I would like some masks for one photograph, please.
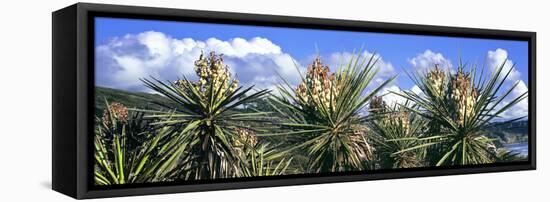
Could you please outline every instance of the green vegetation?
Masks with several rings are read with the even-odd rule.
[[[426,73],[412,73],[410,77],[423,93],[419,94],[411,92],[400,93],[400,95],[415,103],[420,109],[408,108],[408,109],[426,118],[429,126],[426,137],[418,138],[419,145],[396,152],[396,154],[414,149],[427,149],[430,155],[427,155],[428,161],[436,166],[445,165],[460,165],[490,163],[495,162],[497,157],[496,147],[493,139],[489,138],[490,128],[494,125],[490,122],[514,105],[527,97],[527,92],[507,103],[502,102],[506,96],[510,94],[517,84],[499,94],[505,80],[513,69],[503,73],[504,63],[490,74],[484,74],[485,68],[482,68],[479,74],[475,65],[467,71],[465,65],[459,64],[457,73],[446,72],[436,66]]]
[[[278,88],[281,96],[272,96],[271,101],[280,105],[275,113],[280,118],[277,124],[288,130],[280,133],[275,133],[270,135],[291,135],[301,139],[301,143],[285,151],[303,148],[307,151],[308,161],[307,172],[329,172],[363,170],[368,168],[372,155],[372,147],[366,138],[367,130],[364,124],[368,120],[368,116],[361,114],[371,97],[393,79],[388,80],[377,86],[372,91],[364,93],[378,71],[375,67],[376,60],[372,57],[356,57],[341,66],[336,74],[331,74],[327,66],[323,66],[318,57],[308,68],[307,76],[302,77],[302,82],[295,91],[288,82]]]
[[[249,168],[256,169],[257,165],[251,165],[257,162],[254,155],[260,151],[252,151],[250,156],[245,150],[257,148],[256,135],[252,128],[248,128],[243,122],[259,122],[267,114],[264,112],[244,112],[236,110],[239,106],[244,105],[260,98],[267,93],[266,89],[251,93],[252,87],[244,88],[238,86],[238,81],[231,78],[230,72],[220,56],[211,53],[208,57],[202,57],[196,61],[196,71],[199,78],[199,82],[193,82],[185,78],[171,84],[167,84],[155,79],[153,81],[144,79],[145,85],[170,99],[179,105],[174,112],[148,111],[154,114],[147,117],[160,118],[152,124],[181,127],[179,134],[189,145],[190,149],[185,157],[191,162],[184,167],[190,170],[185,174],[185,179],[211,179],[243,176]],[[247,157],[253,158],[249,163]]]
[[[177,130],[168,126],[154,127],[144,118],[142,113],[134,113],[130,116],[126,107],[119,103],[106,104],[107,108],[102,117],[95,120],[97,124],[94,139],[95,151],[94,155],[96,162],[94,176],[96,184],[103,185],[148,182],[155,182],[168,181],[177,177],[179,173],[186,171],[179,168],[183,161],[180,161],[178,157],[185,151],[187,144],[184,140],[175,136]]]
[[[403,106],[395,105],[393,107],[387,106],[381,97],[376,97],[371,101],[369,111],[377,118],[369,123],[372,133],[371,138],[376,149],[376,162],[378,162],[380,168],[407,168],[420,167],[424,165],[425,150],[409,149],[414,148],[418,145],[418,139],[423,138],[424,132],[427,126],[427,121],[420,116],[413,113],[405,107],[408,103]]]
[[[121,90],[102,87],[95,87],[95,114],[97,116],[101,116],[106,108],[105,100],[114,101],[124,105],[129,108],[146,109],[151,109],[160,110],[164,108],[173,109],[177,107],[176,103],[166,98],[166,97],[155,94],[136,92],[130,92]]]
[[[503,144],[526,141],[527,134],[525,121],[494,122],[500,114],[527,96],[522,95],[507,103],[501,102],[516,86],[504,90],[501,85],[510,72],[503,72],[503,65],[493,72],[477,72],[476,66],[468,69],[461,64],[456,72],[435,67],[425,72],[410,73],[410,77],[423,93],[404,92],[396,94],[405,98],[408,102],[388,105],[378,94],[393,78],[380,82],[373,82],[377,74],[376,57],[353,57],[348,61],[343,61],[334,73],[317,58],[308,68],[300,83],[294,86],[283,79],[276,92],[241,86],[224,63],[221,55],[211,53],[207,56],[202,55],[195,63],[198,80],[182,79],[167,83],[154,78],[143,78],[143,84],[156,93],[136,93],[96,86],[95,163],[95,184],[101,185],[141,183],[297,174],[438,166],[478,164],[524,160],[521,156],[504,148]]]
[[[500,145],[505,144],[511,144],[524,142],[528,141],[527,131],[528,127],[528,121],[524,120],[524,121],[496,123],[494,127],[491,128],[491,132],[489,136],[497,139],[499,141],[495,142]]]

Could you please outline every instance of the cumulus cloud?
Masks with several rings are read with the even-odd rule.
[[[453,67],[451,61],[443,56],[443,54],[434,52],[433,51],[428,49],[428,50],[423,51],[425,52],[419,54],[415,57],[411,59],[407,59],[409,63],[415,70],[424,71],[437,65],[440,67],[449,68]]]
[[[511,94],[502,102],[498,108],[502,107],[509,103],[515,98],[521,96],[523,93],[528,92],[528,88],[525,82],[521,78],[521,72],[514,68],[514,64],[512,60],[508,59],[509,56],[507,51],[505,49],[497,48],[496,50],[492,50],[487,52],[486,66],[494,72],[503,65],[503,76],[509,71],[511,72],[506,79],[506,85],[511,86],[516,83],[518,84],[513,90]],[[500,115],[500,119],[506,120],[510,119],[523,117],[528,115],[528,99],[523,100],[507,110]]]
[[[150,31],[137,34],[128,34],[124,36],[114,38],[107,42],[96,47],[96,78],[97,85],[128,90],[141,91],[147,90],[138,79],[151,76],[165,80],[173,80],[183,75],[192,79],[196,77],[194,71],[194,61],[198,59],[202,50],[206,53],[213,50],[224,55],[224,60],[230,67],[230,71],[237,76],[241,84],[269,88],[277,82],[277,72],[292,82],[299,82],[299,76],[296,71],[294,60],[289,54],[282,51],[281,47],[264,38],[258,37],[249,39],[237,38],[230,39],[226,41],[215,38],[210,38],[203,41],[190,38],[177,39],[163,33],[154,31]]]
[[[379,93],[379,96],[382,96],[382,99],[390,106],[392,106],[396,104],[404,104],[406,100],[406,99],[394,93],[399,93],[402,91],[401,90],[398,86],[394,85],[392,85],[382,89]]]
[[[402,89],[396,85],[392,85],[382,89],[378,94],[378,96],[382,96],[382,99],[390,106],[394,106],[392,105],[399,104],[403,105],[406,103],[407,99],[397,94],[397,93],[401,93],[404,91],[412,92],[416,94],[420,94],[422,93],[420,88],[416,85],[412,87],[408,90],[404,89]]]
[[[510,74],[508,75],[507,80],[514,81],[518,80],[519,79],[521,74],[520,73],[517,69],[512,69],[514,64],[513,61],[509,60],[508,57],[508,53],[506,50],[498,48],[499,49],[497,49],[493,51],[488,51],[487,56],[487,66],[494,71],[501,67],[504,64],[502,72],[503,76],[509,71],[511,70]]]
[[[419,95],[423,94],[423,93],[419,86],[415,85],[411,88],[411,91],[417,95]]]
[[[389,62],[384,60],[381,55],[372,53],[368,51],[363,51],[360,55],[361,59],[366,58],[367,60],[373,57],[376,59],[378,59],[375,65],[379,70],[373,81],[375,84],[379,84],[383,83],[387,79],[396,75],[396,71],[393,65]],[[340,67],[341,63],[346,66],[351,59],[354,53],[344,51],[342,52],[335,52],[330,54],[325,57],[327,59],[323,58],[332,70],[336,70],[335,67]]]
[[[519,102],[501,114],[500,115],[500,119],[507,120],[517,118],[524,117],[528,115],[528,99],[523,99],[523,100]],[[497,106],[497,110],[508,104],[514,99],[520,96],[526,92],[528,92],[528,88],[526,84],[522,80],[518,80],[520,81],[517,81],[517,85],[512,91],[510,95],[501,103]]]
[[[395,73],[395,69],[392,64],[386,61],[384,61],[383,57],[381,55],[372,53],[368,51],[364,51],[359,55],[360,57],[360,61],[366,58],[367,62],[371,57],[374,57],[374,59],[378,59],[375,65],[378,69],[379,67],[380,69],[379,75],[380,74],[384,76],[389,76],[394,74]],[[335,67],[340,66],[341,61],[345,66],[350,61],[353,55],[353,53],[345,51],[341,52],[337,52],[331,53],[328,57],[328,64]],[[357,57],[357,55],[354,56]]]

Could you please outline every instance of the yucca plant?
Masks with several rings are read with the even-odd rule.
[[[375,118],[368,124],[373,133],[371,138],[375,149],[375,156],[378,167],[382,169],[405,168],[421,167],[423,164],[423,150],[413,150],[397,153],[398,152],[415,146],[419,144],[418,138],[422,138],[426,129],[426,121],[421,117],[411,112],[403,106],[409,106],[407,102],[402,105],[396,103],[392,106],[388,106],[380,96],[376,96],[370,103],[369,112]]]
[[[243,160],[243,176],[249,177],[260,176],[265,176],[282,175],[286,174],[288,168],[293,158],[286,158],[276,147],[272,147],[269,143],[259,143],[255,132],[249,129],[243,128],[236,128],[235,132],[238,137],[233,143],[234,147]]]
[[[511,93],[518,84],[517,82],[506,90],[502,89],[505,81],[513,68],[504,72],[505,63],[495,68],[493,72],[487,73],[484,65],[479,73],[476,66],[471,66],[468,72],[464,64],[460,63],[456,72],[446,71],[436,66],[426,73],[417,72],[408,75],[423,92],[419,94],[407,91],[398,94],[415,103],[420,109],[410,109],[430,121],[429,126],[430,137],[422,139],[425,143],[394,153],[398,154],[415,149],[428,149],[428,159],[432,165],[438,166],[447,165],[459,165],[491,163],[496,161],[496,147],[488,136],[493,121],[510,108],[527,97],[527,92],[513,98],[508,102],[503,102]]]
[[[158,111],[148,117],[162,119],[154,124],[176,126],[181,126],[180,134],[189,145],[188,154],[192,160],[189,172],[183,177],[187,179],[210,179],[242,176],[244,171],[243,165],[237,150],[232,144],[239,136],[234,132],[237,127],[245,127],[242,123],[251,124],[261,122],[266,113],[248,110],[244,110],[244,106],[261,98],[269,91],[261,90],[252,92],[253,86],[247,88],[239,87],[236,79],[232,78],[228,67],[224,64],[222,56],[212,52],[207,56],[202,55],[195,63],[195,70],[199,80],[195,82],[185,78],[173,82],[165,83],[156,79],[142,79],[146,86],[179,104],[174,113]]]
[[[372,158],[372,148],[366,137],[367,128],[363,125],[369,118],[363,111],[369,100],[381,89],[394,78],[388,79],[368,92],[366,92],[378,71],[375,65],[378,58],[353,56],[346,64],[341,63],[337,73],[331,73],[328,66],[323,65],[319,57],[308,67],[307,76],[302,76],[302,81],[297,88],[292,86],[286,81],[278,87],[280,96],[273,96],[271,100],[280,118],[279,124],[284,132],[270,134],[266,136],[286,135],[290,138],[295,139],[296,144],[288,148],[285,152],[290,152],[296,149],[305,149],[308,159],[308,172],[325,172],[354,171],[366,169],[368,160]]]
[[[503,148],[499,148],[497,151],[497,162],[510,162],[519,161],[523,161],[527,160],[525,156],[519,155],[521,154],[513,151],[508,151],[508,150]]]
[[[174,130],[170,127],[162,127],[158,128],[150,127],[149,122],[143,119],[143,113],[135,112],[129,112],[125,106],[119,103],[114,102],[110,104],[106,102],[106,108],[101,118],[96,117],[96,127],[94,141],[95,152],[94,153],[95,161],[94,180],[96,185],[108,185],[132,183],[139,183],[165,181],[169,181],[175,178],[181,170],[179,158],[184,151],[187,145],[179,139],[173,138]]]

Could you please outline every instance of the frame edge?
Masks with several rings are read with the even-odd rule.
[[[76,90],[74,87],[77,81],[76,75],[76,39],[77,35],[76,18],[77,9],[75,4],[52,13],[52,189],[56,191],[74,198],[77,197],[77,179],[76,174],[77,158],[76,151],[78,146],[76,142]]]

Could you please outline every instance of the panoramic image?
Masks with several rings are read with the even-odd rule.
[[[394,170],[405,172],[411,168],[446,168],[528,161],[528,43],[523,41],[310,29],[95,17],[95,67],[94,186],[175,182],[183,183],[204,180],[307,174],[361,172],[368,175],[369,171]]]

